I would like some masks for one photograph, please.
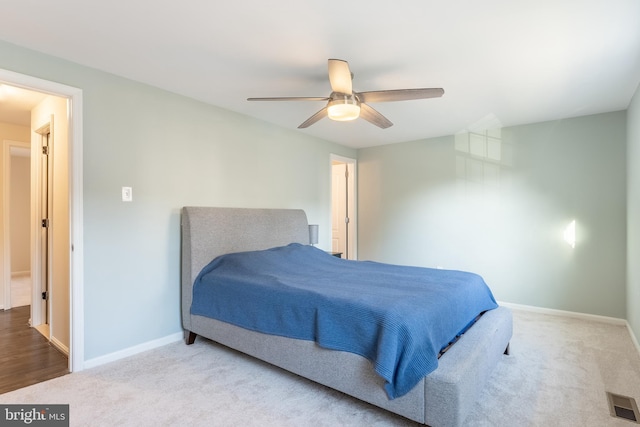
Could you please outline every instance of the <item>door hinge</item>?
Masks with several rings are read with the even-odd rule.
[[[41,223],[43,228],[48,228],[49,226],[49,219],[42,219],[42,222]]]
[[[48,293],[49,292],[45,291],[43,293],[42,291],[41,297],[42,295],[42,300],[47,300],[48,298]]]
[[[47,146],[43,146],[42,149],[42,154],[44,155],[48,155],[49,153],[49,147]]]

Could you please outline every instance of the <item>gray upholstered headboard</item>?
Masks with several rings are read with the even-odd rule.
[[[266,249],[291,243],[309,244],[309,235],[307,218],[304,210],[284,209],[220,208],[214,207],[183,207],[182,212],[181,225],[182,229],[181,246],[182,318],[185,329],[190,329],[190,309],[192,298],[191,290],[195,279],[204,266],[219,255],[235,252]]]

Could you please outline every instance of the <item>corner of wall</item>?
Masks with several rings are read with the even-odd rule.
[[[627,287],[626,291],[627,305],[626,309],[629,330],[639,351],[638,343],[640,335],[640,265],[636,261],[640,255],[640,123],[640,84],[634,94],[627,110]]]
[[[639,354],[640,354],[640,344],[630,324],[627,321],[626,325],[631,337],[631,339],[635,347]]]

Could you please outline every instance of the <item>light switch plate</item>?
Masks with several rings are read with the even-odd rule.
[[[132,187],[122,187],[122,201],[127,202],[133,201],[132,200]]]

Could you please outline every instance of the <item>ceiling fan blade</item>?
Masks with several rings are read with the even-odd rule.
[[[324,108],[320,110],[304,122],[298,126],[299,129],[306,128],[317,122],[323,118],[327,116],[327,107],[324,107]]]
[[[330,99],[326,97],[263,97],[259,98],[247,98],[247,101],[327,101]]]
[[[352,95],[352,75],[347,61],[336,59],[329,59],[328,64],[329,78],[331,87],[334,92],[343,93],[348,95]]]
[[[384,90],[380,91],[360,92],[357,96],[361,102],[373,103],[380,102],[388,102],[421,99],[440,97],[444,94],[444,90],[441,88],[419,88],[415,89]]]
[[[366,104],[362,103],[360,105],[360,115],[359,117],[383,129],[393,126],[393,123],[376,110]]]

